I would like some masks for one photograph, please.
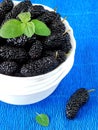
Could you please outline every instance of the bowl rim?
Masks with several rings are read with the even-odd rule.
[[[25,77],[12,76],[3,74],[0,74],[0,77],[4,78],[2,77],[9,79],[17,79],[15,80],[19,79],[23,79],[21,80],[25,79],[23,80],[33,79],[31,80],[36,79],[37,79],[41,78],[46,77],[51,74],[53,73],[57,73],[56,72],[60,67],[61,69],[63,65],[66,64],[66,63],[72,54],[75,54],[76,46],[76,41],[74,36],[72,27],[70,25],[66,19],[64,22],[64,23],[66,27],[71,31],[67,32],[71,35],[70,36],[72,43],[71,41],[72,47],[72,48],[69,53],[69,55],[68,55],[66,60],[61,64],[53,70],[47,73],[35,76]],[[47,10],[53,11],[53,9],[45,5],[41,4],[35,4],[37,3],[33,4],[34,5],[41,5],[45,7],[43,8],[49,9]],[[22,1],[14,1],[13,0],[14,4],[17,4]],[[61,19],[63,19],[62,16]]]

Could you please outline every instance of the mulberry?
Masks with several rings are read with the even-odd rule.
[[[11,60],[24,61],[26,58],[27,60],[27,55],[26,51],[22,48],[15,47],[9,46],[1,46],[0,49],[0,57],[5,60],[6,59]]]
[[[57,50],[56,53],[56,58],[60,65],[62,63],[66,60],[66,57],[65,52],[61,50]]]
[[[8,13],[5,18],[5,21],[12,18],[16,18],[19,13],[23,12],[27,12],[29,7],[33,5],[32,4],[29,0],[24,0],[26,1],[23,1],[16,5],[11,11],[11,12]]]
[[[12,0],[5,0],[1,3],[0,4],[0,25],[1,25],[6,15],[10,10],[11,12],[12,7],[13,9],[13,4]]]
[[[5,61],[4,63],[3,61],[0,65],[0,73],[3,74],[10,75],[14,73],[18,68],[17,63],[12,61],[13,62],[9,61]]]
[[[43,47],[41,42],[37,40],[36,42],[32,44],[32,46],[29,51],[29,54],[33,60],[34,59],[39,58],[41,56]]]
[[[76,115],[81,106],[82,106],[88,101],[89,97],[89,92],[94,90],[86,90],[85,88],[81,88],[77,90],[70,98],[67,103],[66,108],[66,114],[67,118],[71,119],[75,118]]]
[[[56,35],[58,33],[59,35],[59,33],[63,34],[64,33],[66,29],[64,23],[60,20],[62,19],[58,19],[58,20],[53,21],[49,26],[51,30],[52,33]]]
[[[57,35],[54,34],[50,36],[49,36],[44,39],[43,44],[45,51],[46,49],[49,50],[54,50],[61,49],[63,45],[61,45],[65,43],[65,37],[64,36],[60,34],[55,34]]]
[[[43,66],[42,71],[43,69],[43,74],[47,73],[53,70],[58,66],[58,62],[55,58],[51,56],[52,57],[43,57],[42,62],[43,62]]]
[[[32,19],[36,18],[44,13],[45,11],[44,7],[40,5],[34,5],[36,6],[32,6],[28,9],[28,13],[29,11],[31,13],[31,17]]]
[[[23,67],[21,69],[21,74],[24,76],[34,76],[43,74],[53,70],[53,69],[57,67],[58,63],[54,58],[55,57],[43,57],[43,58],[32,62],[32,61],[27,64],[23,65]]]
[[[46,24],[50,24],[55,20],[56,20],[60,19],[60,15],[57,13],[56,13],[53,11],[49,12],[51,11],[46,11],[46,12],[42,14],[42,15],[37,18],[37,19],[46,23]]]
[[[28,44],[27,49],[29,47],[29,43],[31,43],[35,41],[36,40],[36,36],[34,35],[31,37],[30,38],[24,35],[21,36],[16,38],[7,39],[7,43],[11,45],[20,46],[21,47],[22,46],[26,46],[26,44]]]
[[[62,50],[66,52],[67,54],[71,49],[72,47],[70,37],[69,33],[66,33],[64,34],[65,40],[64,44],[62,44]]]
[[[60,50],[56,50],[54,51],[46,51],[42,54],[45,56],[54,56],[54,57],[58,62],[59,64],[63,63],[66,59],[66,55],[64,51]]]

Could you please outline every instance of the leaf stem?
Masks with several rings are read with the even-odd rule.
[[[36,114],[36,115],[40,115],[37,111]]]

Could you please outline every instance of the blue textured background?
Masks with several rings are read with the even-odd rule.
[[[33,105],[21,106],[17,106],[11,105],[1,102],[0,103],[0,130],[98,130],[98,1],[96,0],[31,0],[35,3],[39,3],[53,7],[51,8],[57,7],[59,12],[63,17],[67,16],[67,19],[72,27],[73,28],[75,37],[77,42],[77,46],[75,58],[75,62],[73,67],[69,74],[63,79],[59,86],[53,94],[46,99],[40,102]],[[65,114],[65,106],[66,102],[69,97],[76,89],[81,88],[81,87],[85,87],[88,89],[95,88],[96,90],[97,91],[91,93],[90,99],[88,103],[83,107],[80,110],[76,119],[70,121],[70,120],[66,119]],[[40,113],[44,113],[48,114],[50,119],[50,123],[49,127],[43,127],[37,124],[35,120],[36,112]]]

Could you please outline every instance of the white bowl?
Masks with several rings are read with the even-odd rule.
[[[32,77],[17,77],[9,76],[1,74],[0,75],[0,100],[4,102],[17,105],[21,105],[32,104],[42,100],[49,96],[57,87],[60,82],[68,73],[71,69],[73,65],[74,61],[75,50],[76,48],[76,42],[73,33],[73,31],[68,22],[65,20],[64,24],[65,22],[66,29],[70,30],[69,32],[71,39],[72,48],[65,62],[63,63],[58,67],[54,70],[46,74],[41,75]],[[52,9],[44,5],[45,9],[52,11]],[[15,2],[16,5],[19,2]]]

